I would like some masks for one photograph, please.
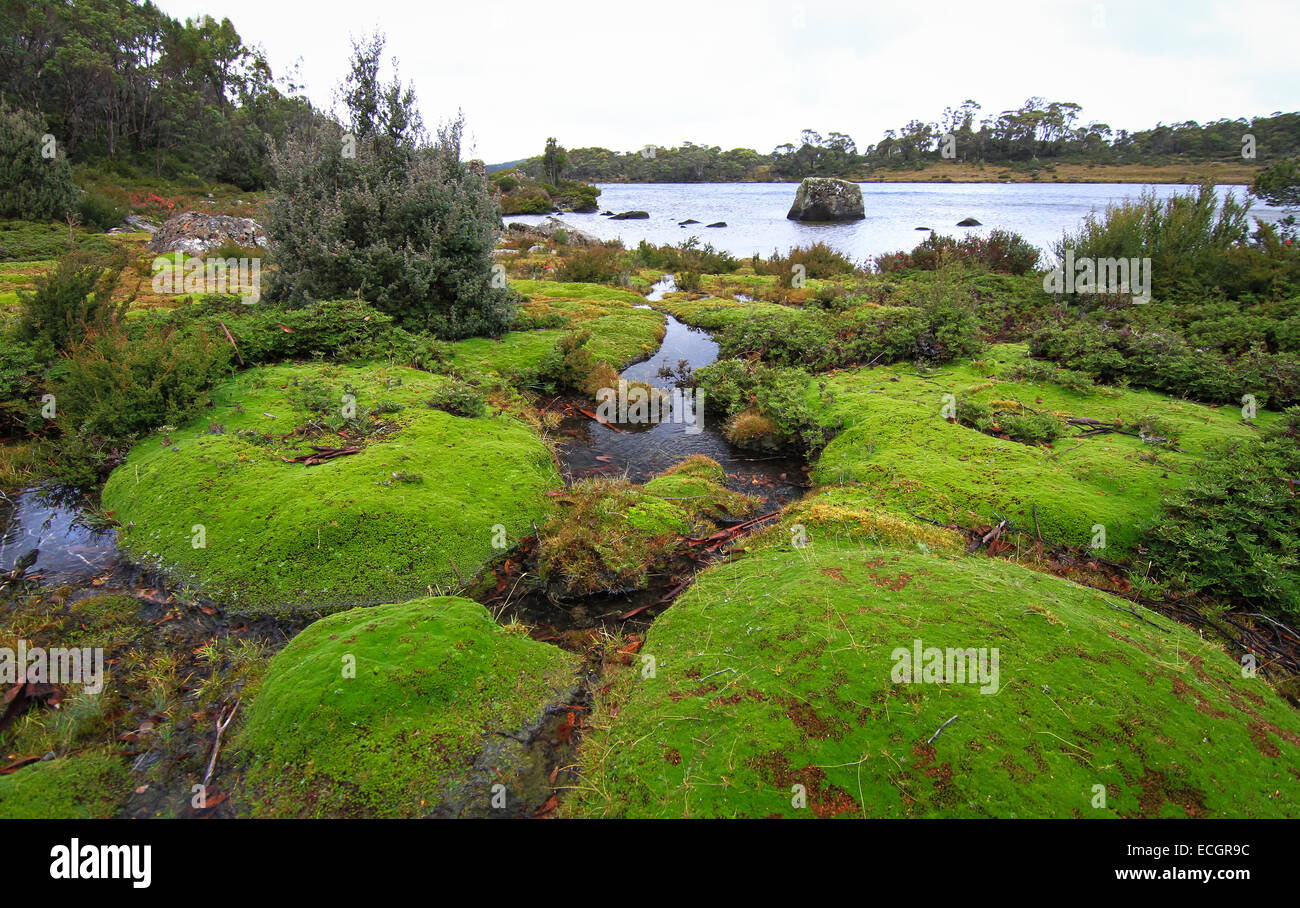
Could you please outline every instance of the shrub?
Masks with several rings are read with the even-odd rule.
[[[599,245],[579,249],[565,256],[555,274],[555,280],[565,282],[613,284],[623,286],[628,283],[629,273],[623,263],[623,251],[619,246]]]
[[[682,271],[692,271],[704,274],[725,274],[735,272],[740,266],[740,261],[725,251],[717,250],[709,243],[701,243],[698,237],[692,236],[675,246],[669,245],[653,246],[643,239],[632,253],[632,261],[639,266],[664,270],[676,274]]]
[[[47,143],[48,129],[43,119],[37,114],[11,108],[0,102],[0,218],[18,218],[26,220],[63,220],[77,205],[77,192],[66,156],[59,143]],[[53,152],[53,158],[42,155],[47,149]]]
[[[818,242],[808,247],[794,247],[784,256],[776,251],[764,262],[754,256],[755,273],[776,275],[781,286],[790,288],[798,266],[803,266],[803,277],[811,279],[827,279],[855,273],[859,270],[855,262],[823,242]]]
[[[499,335],[511,325],[518,296],[494,281],[492,253],[501,213],[489,193],[487,180],[460,160],[463,119],[440,129],[432,145],[422,139],[413,93],[396,82],[381,86],[377,76],[382,40],[356,47],[351,80],[345,87],[356,155],[346,157],[342,126],[329,122],[307,139],[288,141],[274,156],[279,188],[270,206],[267,230],[277,265],[269,296],[299,307],[312,300],[357,296],[394,317],[404,327],[454,339],[477,335]]]
[[[122,224],[128,212],[126,207],[103,193],[92,189],[86,191],[81,197],[77,205],[77,212],[82,224],[100,231],[107,231]]]
[[[1167,501],[1162,518],[1145,530],[1146,545],[1153,562],[1168,579],[1244,607],[1271,612],[1288,620],[1300,619],[1300,501],[1293,487],[1295,477],[1300,474],[1300,408],[1292,407],[1259,437],[1223,448],[1196,475],[1190,488]]]
[[[461,417],[472,418],[485,416],[487,412],[486,400],[477,390],[467,383],[456,381],[437,390],[425,401],[427,406]]]
[[[772,367],[759,363],[748,363],[735,359],[722,359],[695,372],[697,385],[704,390],[705,406],[712,413],[732,421],[730,432],[765,434],[771,431],[768,421],[775,427],[774,444],[810,454],[819,451],[836,433],[837,429],[819,424],[808,397],[810,377],[801,369]]]
[[[69,349],[51,373],[49,387],[57,400],[60,435],[49,458],[60,481],[84,488],[100,480],[126,451],[132,439],[164,425],[178,425],[209,404],[208,391],[218,379],[228,374],[232,351],[227,343],[200,330],[184,332],[153,325],[130,335],[115,323],[91,332]]]
[[[20,332],[26,340],[48,340],[56,350],[65,350],[73,343],[85,337],[88,331],[103,328],[113,318],[125,311],[127,303],[113,304],[112,297],[122,265],[121,259],[108,264],[103,258],[74,253],[60,259],[53,270],[35,278],[35,291],[19,291]]]
[[[996,273],[1023,275],[1032,271],[1037,265],[1041,255],[1038,249],[1015,232],[993,229],[988,237],[968,236],[960,240],[947,236],[932,233],[910,252],[886,253],[876,258],[876,268],[883,273],[908,269],[935,270],[946,264],[967,264],[979,266]]]
[[[1249,234],[1248,224],[1249,200],[1242,202],[1230,193],[1220,205],[1213,185],[1206,184],[1196,192],[1160,200],[1153,192],[1144,191],[1139,199],[1110,204],[1101,218],[1090,213],[1077,233],[1065,235],[1053,250],[1062,261],[1070,250],[1075,259],[1150,258],[1151,292],[1157,298],[1167,298],[1182,288],[1184,292],[1200,295],[1206,285],[1216,285],[1222,280],[1236,281],[1249,262],[1233,255],[1244,248]]]

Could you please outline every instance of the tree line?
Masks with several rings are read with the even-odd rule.
[[[245,45],[230,20],[207,17],[181,22],[145,0],[3,0],[0,4],[0,97],[6,107],[38,115],[71,162],[104,161],[126,173],[133,167],[169,178],[194,176],[251,190],[264,188],[270,180],[270,148],[296,128],[306,128],[316,115],[292,81],[275,79],[262,53]]]
[[[1255,160],[1265,164],[1300,154],[1300,111],[1246,119],[1223,119],[1203,124],[1188,121],[1132,132],[1095,121],[1084,121],[1080,104],[1034,98],[1015,109],[981,117],[981,106],[971,99],[946,109],[938,120],[929,122],[914,119],[898,129],[888,129],[878,142],[861,149],[847,133],[803,130],[797,142],[784,143],[765,154],[746,148],[731,149],[685,142],[676,147],[647,146],[622,153],[599,147],[564,149],[566,177],[597,182],[713,182],[796,179],[811,176],[869,177],[875,170],[919,168],[944,159],[967,163],[1033,167],[1056,163],[1115,164],[1226,161]],[[546,172],[541,155],[519,162],[518,168],[536,177]]]

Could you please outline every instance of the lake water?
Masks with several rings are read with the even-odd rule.
[[[856,260],[899,250],[910,250],[928,234],[914,228],[923,227],[958,237],[973,233],[983,235],[995,228],[1014,230],[1047,252],[1067,229],[1073,231],[1090,211],[1103,211],[1109,202],[1138,197],[1144,188],[1151,188],[1161,197],[1196,191],[1193,186],[1164,184],[1147,187],[1134,184],[862,183],[866,219],[846,224],[803,224],[785,219],[798,185],[793,183],[728,183],[724,184],[600,184],[599,209],[613,211],[646,210],[650,219],[615,221],[598,214],[563,213],[561,219],[604,240],[619,238],[630,248],[644,238],[654,244],[676,244],[693,235],[737,256],[763,255],[823,241]],[[1282,213],[1256,202],[1251,213],[1265,221],[1274,222]],[[539,223],[544,216],[506,216],[506,222]],[[1246,186],[1221,186],[1218,193],[1245,196]],[[981,222],[981,228],[959,228],[956,223],[971,216]],[[689,218],[702,223],[679,228],[678,223]],[[709,228],[704,225],[725,220],[727,227]]]

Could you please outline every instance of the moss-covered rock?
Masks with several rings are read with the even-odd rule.
[[[597,478],[580,481],[556,497],[557,511],[542,529],[537,553],[540,573],[555,595],[577,596],[603,592],[623,592],[647,588],[651,570],[664,567],[678,550],[684,537],[708,535],[722,522],[734,522],[756,510],[759,500],[724,487],[725,473],[715,461],[696,454],[640,487],[623,480]]]
[[[1044,539],[1087,548],[1099,537],[1095,526],[1105,527],[1106,556],[1130,553],[1139,539],[1141,526],[1157,517],[1164,495],[1186,487],[1212,442],[1251,435],[1236,409],[1217,409],[1144,391],[1103,389],[1074,391],[1048,382],[996,380],[975,364],[944,366],[921,377],[909,366],[878,367],[834,374],[823,379],[825,394],[817,399],[818,417],[825,425],[846,426],[819,455],[812,479],[823,485],[857,485],[879,510],[972,526],[1010,518],[1018,527],[1033,531],[1036,522]],[[995,437],[944,418],[961,398],[1008,407],[1017,402],[1062,420],[1071,415],[1133,426],[1156,419],[1177,439],[1178,451],[1125,434],[1104,434],[1076,439],[1074,430],[1048,448]],[[1027,361],[1023,345],[1000,345],[987,352],[990,367],[1013,366]]]
[[[125,760],[120,756],[99,750],[37,762],[0,777],[0,819],[100,819],[115,816],[131,792],[131,777]]]
[[[259,693],[251,705],[240,744],[247,762],[242,808],[257,817],[414,817],[428,815],[517,815],[545,783],[547,772],[528,745],[548,709],[566,703],[578,684],[578,657],[501,629],[482,606],[470,600],[448,597],[350,610],[314,622],[274,658]],[[505,808],[492,809],[493,784],[505,785]]]
[[[625,669],[583,743],[583,782],[569,812],[580,815],[688,817],[839,816],[901,817],[1300,816],[1300,719],[1262,679],[1244,678],[1241,666],[1191,631],[1148,612],[1144,620],[1114,608],[1103,594],[999,560],[881,551],[814,538],[805,548],[767,546],[736,562],[712,567],[652,626],[640,655],[654,657],[655,670]],[[996,684],[968,683],[954,676],[896,676],[899,649],[911,653],[917,640],[925,647],[965,649],[998,649]]]
[[[465,419],[427,405],[432,395],[456,380],[400,367],[315,365],[254,368],[214,390],[214,408],[188,425],[141,442],[108,480],[102,499],[122,525],[118,542],[130,556],[191,580],[206,595],[231,608],[256,612],[301,609],[327,611],[351,605],[400,600],[472,575],[500,551],[501,526],[510,545],[546,514],[544,491],[561,483],[548,448],[522,424],[501,415]],[[313,446],[362,450],[309,466],[288,460],[313,452]]]

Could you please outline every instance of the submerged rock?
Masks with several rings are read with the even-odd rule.
[[[539,733],[550,715],[579,694],[579,657],[499,627],[483,606],[467,598],[443,597],[352,610],[327,617],[309,626],[272,660],[262,687],[249,708],[241,743],[248,762],[242,801],[256,817],[450,817],[525,816],[540,807],[551,796],[549,746]],[[493,806],[493,794],[504,795],[503,806]]]
[[[863,199],[860,187],[854,183],[836,178],[809,177],[804,179],[799,186],[794,202],[787,215],[788,219],[803,221],[837,221],[856,220],[865,218]]]

